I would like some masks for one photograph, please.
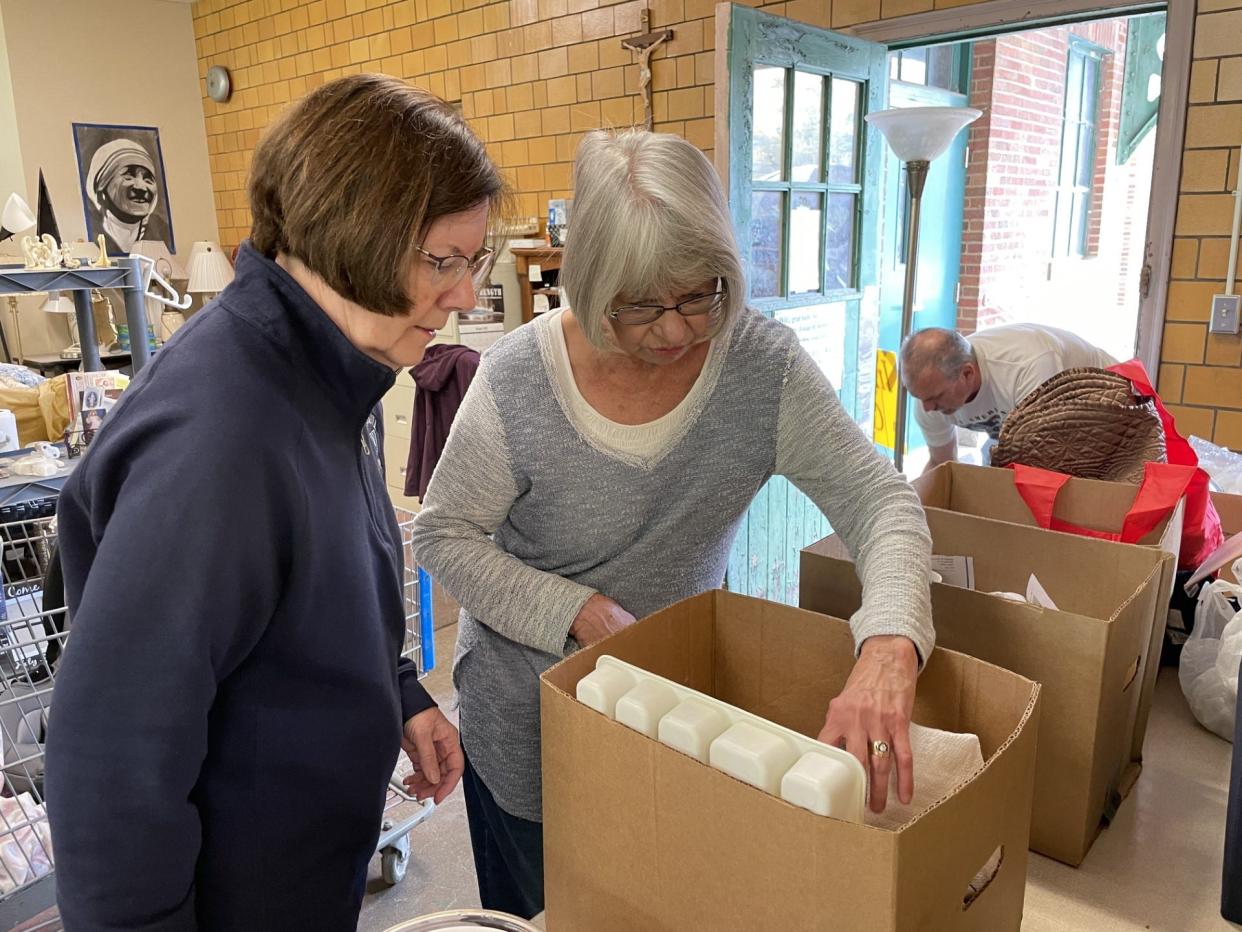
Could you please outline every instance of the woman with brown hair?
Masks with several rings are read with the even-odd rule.
[[[66,929],[354,929],[379,829],[387,784],[400,745],[416,763],[413,789],[441,801],[456,786],[464,767],[457,734],[398,656],[404,633],[401,539],[385,489],[377,405],[401,367],[414,365],[451,312],[474,307],[474,287],[489,268],[488,215],[503,192],[502,178],[465,122],[443,101],[391,78],[346,77],[316,90],[279,118],[254,153],[250,188],[253,234],[238,256],[236,281],[176,335],[126,391],[60,497],[60,535],[73,637],[59,676],[47,751],[46,789],[56,849],[58,895]]]

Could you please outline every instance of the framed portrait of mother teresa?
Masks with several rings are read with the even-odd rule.
[[[73,123],[73,131],[86,219],[87,238],[93,242],[103,234],[108,255],[128,255],[139,240],[162,240],[170,253],[176,253],[158,128],[150,127]]]

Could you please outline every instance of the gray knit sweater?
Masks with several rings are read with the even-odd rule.
[[[692,393],[694,402],[661,449],[643,459],[608,448],[577,419],[555,374],[555,320],[542,320],[509,334],[486,354],[457,416],[413,533],[414,557],[463,605],[453,676],[459,693],[461,733],[467,756],[503,810],[527,820],[541,819],[539,674],[576,647],[567,632],[581,606],[596,591],[613,599],[637,618],[722,583],[733,539],[754,495],[774,473],[787,477],[819,506],[856,556],[864,588],[863,605],[850,621],[857,645],[869,636],[898,634],[910,637],[925,660],[935,644],[928,589],[930,540],[919,499],[850,419],[824,376],[788,327],[748,311],[718,340]]]

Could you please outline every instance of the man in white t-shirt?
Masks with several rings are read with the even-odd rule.
[[[1053,376],[1065,370],[1083,367],[1105,368],[1116,363],[1108,354],[1066,330],[1023,323],[993,327],[964,337],[951,329],[929,328],[912,333],[902,345],[900,363],[902,382],[914,400],[914,415],[929,446],[930,457],[927,469],[957,459],[957,427],[986,432],[995,441],[1003,422],[1025,396]]]

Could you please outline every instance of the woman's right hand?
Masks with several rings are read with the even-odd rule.
[[[597,592],[591,596],[579,611],[569,630],[569,634],[582,647],[590,646],[634,623],[636,619],[616,602]]]

